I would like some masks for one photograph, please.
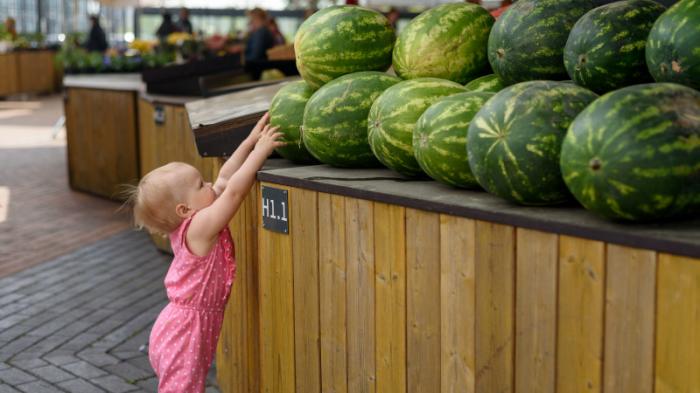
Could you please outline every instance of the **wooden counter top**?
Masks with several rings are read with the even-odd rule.
[[[387,169],[341,169],[323,165],[314,165],[262,170],[258,175],[259,180],[272,183],[393,204],[425,210],[522,227],[548,232],[580,237],[693,257],[700,258],[700,217],[688,220],[651,224],[626,224],[607,221],[573,203],[565,206],[549,207],[526,207],[513,204],[482,191],[470,191],[451,188],[430,180],[414,180],[405,178]]]
[[[63,85],[68,88],[84,88],[109,90],[132,91],[145,91],[145,86],[141,79],[141,73],[115,73],[111,74],[94,74],[68,75],[63,78]]]

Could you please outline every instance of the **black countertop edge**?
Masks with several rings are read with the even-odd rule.
[[[574,223],[565,223],[549,221],[545,218],[540,219],[520,216],[501,212],[437,202],[397,195],[310,180],[291,177],[267,172],[263,170],[256,175],[260,181],[298,188],[368,200],[423,210],[530,229],[617,244],[634,248],[645,249],[677,255],[700,258],[700,242],[692,244],[633,233],[628,233],[607,228],[594,228]]]

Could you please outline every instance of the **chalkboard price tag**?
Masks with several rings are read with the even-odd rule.
[[[165,111],[163,106],[161,105],[156,105],[154,109],[154,113],[153,115],[155,124],[160,125],[164,124],[165,122]]]
[[[263,228],[272,231],[287,234],[289,233],[288,224],[289,211],[288,198],[288,191],[271,187],[262,186],[261,211],[262,214]]]

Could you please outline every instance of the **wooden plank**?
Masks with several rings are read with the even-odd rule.
[[[376,392],[375,355],[375,326],[374,309],[375,305],[374,286],[374,235],[373,204],[369,201],[350,198],[345,198],[345,204],[347,283],[347,347],[348,369],[348,391],[355,393],[372,393]]]
[[[294,299],[295,363],[301,367],[296,367],[296,392],[321,392],[320,336],[319,273],[319,265],[318,254],[319,246],[318,235],[318,204],[316,192],[300,189],[293,189],[293,203],[290,208],[294,274]]]
[[[374,202],[375,283],[376,355],[376,391],[383,393],[406,393],[406,256],[405,211],[403,207]]]
[[[54,87],[54,76],[55,74],[53,60],[53,52],[49,51],[22,51],[17,53],[18,59],[19,84],[18,89],[20,93],[45,93],[53,91]]]
[[[406,209],[406,269],[407,291],[407,387],[408,393],[435,392],[440,391],[440,363],[441,357],[440,332],[440,219],[438,214],[412,209]]]
[[[481,221],[476,222],[476,263],[475,267],[476,297],[476,392],[512,392],[514,387],[514,322],[515,268],[515,240],[513,227]]]
[[[558,236],[556,234],[518,228],[516,234],[516,307],[515,390],[520,393],[530,392],[537,393],[554,393],[556,389],[555,378],[557,281]]]
[[[319,193],[318,198],[319,261],[320,317],[321,371],[321,382],[323,391],[342,393],[347,391],[346,301],[345,210],[345,202],[344,197]]]
[[[655,393],[696,393],[700,391],[700,322],[700,260],[666,254],[659,254],[656,332],[656,352]]]
[[[244,225],[246,265],[245,274],[239,273],[239,277],[246,280],[246,316],[245,320],[247,352],[247,374],[249,392],[261,392],[260,386],[261,374],[260,347],[260,321],[259,276],[260,264],[258,248],[258,241],[259,231],[257,227],[259,211],[259,184],[257,181],[245,201],[246,212]],[[216,159],[211,166],[216,166]]]
[[[441,280],[440,284],[441,302],[440,314],[441,324],[441,392],[450,393],[475,393],[475,317],[475,221],[448,215],[440,215],[440,238]]]
[[[603,379],[605,392],[626,392],[645,393],[653,391],[654,328],[656,275],[656,253],[652,251],[635,249],[609,244],[607,251],[606,297],[604,359]]]
[[[603,334],[605,279],[605,243],[566,236],[559,236],[559,277],[557,351],[557,392],[564,393],[593,392],[602,392]]]
[[[259,240],[258,240],[260,300],[261,362],[261,392],[280,393],[294,392],[295,388],[294,341],[294,335],[292,327],[294,326],[292,248],[291,235],[278,233],[262,229],[262,217],[258,215]],[[289,194],[289,202],[293,204],[293,195]],[[260,206],[260,190],[256,196]],[[273,186],[277,188],[285,188],[278,185]]]

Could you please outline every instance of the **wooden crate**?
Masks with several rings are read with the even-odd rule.
[[[700,293],[700,260],[670,254],[410,208],[402,206],[274,184],[264,184],[289,191],[289,235],[263,230],[257,208],[261,202],[258,186],[232,222],[240,271],[228,307],[217,358],[221,392],[487,392],[697,392],[700,384]]]
[[[0,54],[0,96],[5,96],[19,93],[19,74],[17,64],[18,61],[16,53],[7,53],[3,54]]]
[[[71,187],[77,190],[116,200],[123,200],[120,194],[122,184],[136,184],[139,178],[137,111],[136,92],[77,88],[66,89],[65,108],[69,178]]]
[[[140,98],[138,107],[140,178],[152,170],[173,161],[185,162],[199,169],[206,181],[213,181],[218,173],[218,158],[203,158],[199,156],[186,112],[182,104],[159,104]],[[160,250],[167,252],[172,252],[167,238],[156,236],[150,236]]]

